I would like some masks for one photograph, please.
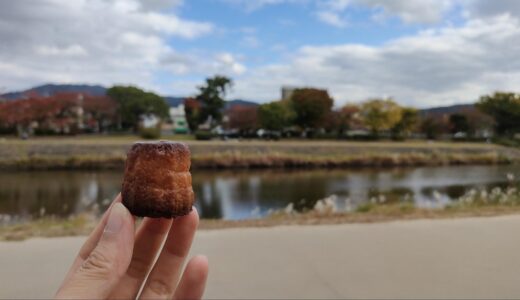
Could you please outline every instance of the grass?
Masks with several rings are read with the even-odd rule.
[[[411,202],[405,201],[394,203],[378,203],[370,202],[359,205],[351,212],[338,212],[333,202],[327,199],[320,200],[313,209],[304,213],[298,213],[292,210],[291,205],[264,218],[238,221],[216,220],[202,219],[199,227],[206,230],[215,229],[245,227],[268,227],[284,225],[312,225],[331,224],[384,222],[400,220],[427,219],[438,219],[464,217],[479,217],[516,214],[520,214],[520,191],[514,187],[503,189],[497,187],[490,190],[471,190],[451,204],[444,207],[433,209],[428,209],[417,207]],[[0,226],[0,240],[9,241],[17,241],[32,237],[46,237],[87,235],[94,227],[98,220],[90,214],[82,214],[65,219],[46,218],[15,225]]]
[[[165,139],[182,140],[188,144],[192,152],[192,168],[299,168],[322,167],[391,166],[407,166],[461,164],[492,164],[520,162],[520,149],[481,143],[426,142],[422,141],[400,142],[366,142],[287,140],[275,142],[269,141],[190,141],[191,136],[176,135]],[[107,136],[54,137],[36,138],[24,141],[11,138],[0,140],[0,169],[122,169],[126,153],[131,144],[140,138],[133,136]]]

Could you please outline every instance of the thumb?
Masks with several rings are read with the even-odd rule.
[[[106,298],[117,284],[119,280],[126,271],[131,260],[134,241],[134,222],[132,216],[122,203],[116,203],[111,210],[103,234],[95,248],[77,271],[72,275],[70,279],[57,293],[56,298]]]

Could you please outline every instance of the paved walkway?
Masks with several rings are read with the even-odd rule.
[[[442,220],[401,221],[392,223],[319,226],[304,226],[203,231],[198,233],[193,253],[206,253],[209,257],[211,266],[209,283],[206,296],[212,298],[485,298],[520,297],[520,216]],[[22,242],[0,242],[0,297],[5,298],[51,297],[84,237],[70,238],[34,239]]]

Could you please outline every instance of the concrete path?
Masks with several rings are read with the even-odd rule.
[[[400,221],[393,223],[237,229],[198,232],[193,253],[206,253],[209,257],[211,266],[209,283],[206,296],[210,298],[520,298],[520,216],[442,220]],[[31,298],[52,296],[84,238],[33,239],[22,242],[0,242],[0,298]]]

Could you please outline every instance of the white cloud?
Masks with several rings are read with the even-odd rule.
[[[463,4],[465,9],[468,16],[474,18],[491,17],[503,14],[508,14],[512,16],[518,16],[520,13],[520,1],[514,0],[501,0],[497,1],[481,0],[463,0]]]
[[[313,2],[310,0],[222,0],[222,1],[236,5],[238,5],[244,7],[246,11],[251,12],[259,9],[269,5],[276,5],[286,3],[292,3],[299,4]]]
[[[167,40],[173,37],[188,39],[194,39],[210,33],[215,27],[211,23],[186,20],[178,17],[172,12],[164,13],[160,10],[176,7],[182,3],[177,0],[171,1],[161,0],[152,1],[144,0],[80,0],[76,1],[60,0],[42,0],[40,1],[0,1],[0,62],[0,82],[11,90],[23,88],[46,82],[80,82],[108,84],[119,83],[133,83],[149,88],[155,88],[153,81],[155,74],[164,67],[160,64],[162,58],[176,52]]]
[[[320,11],[316,13],[319,20],[325,23],[339,28],[343,28],[346,27],[347,23],[338,13],[330,11]]]
[[[241,43],[242,45],[251,48],[256,48],[260,46],[260,42],[256,36],[252,35],[247,35],[243,37]]]
[[[443,16],[452,8],[453,0],[394,0],[390,1],[386,0],[355,0],[354,3],[367,6],[377,10],[376,14],[382,14],[390,16],[396,16],[406,23],[416,23],[431,24],[440,22],[443,20]]]
[[[81,46],[76,44],[65,47],[49,46],[42,45],[35,48],[36,53],[43,56],[85,56],[87,55],[87,51]]]
[[[246,67],[243,64],[239,63],[233,55],[229,53],[221,53],[216,56],[216,60],[214,64],[214,68],[215,72],[222,72],[225,74],[229,74],[238,75],[242,74],[246,71]]]
[[[399,18],[406,23],[415,23],[430,24],[437,23],[443,20],[443,16],[452,8],[453,0],[330,0],[325,3],[318,1],[318,6],[322,8],[317,15],[319,20],[333,26],[344,27],[345,23],[341,14],[346,12],[350,9],[362,7],[371,9],[373,12],[373,19],[379,20],[390,17],[395,16]]]
[[[188,74],[202,76],[210,76],[214,74],[221,74],[231,76],[242,75],[247,69],[233,54],[225,52],[215,54],[201,53],[191,54],[169,53],[167,56],[163,57],[160,63],[164,68],[172,72],[180,75],[184,75]]]
[[[461,28],[449,27],[437,30],[426,30],[417,35],[396,39],[381,46],[371,46],[355,44],[347,44],[332,46],[312,46],[302,47],[288,63],[266,66],[252,71],[237,80],[235,87],[235,96],[264,100],[272,100],[279,97],[280,85],[313,86],[328,88],[338,103],[363,100],[370,97],[394,96],[401,103],[422,107],[474,101],[480,95],[498,90],[520,90],[520,63],[517,58],[520,48],[520,21],[507,15],[483,20],[470,20]]]

